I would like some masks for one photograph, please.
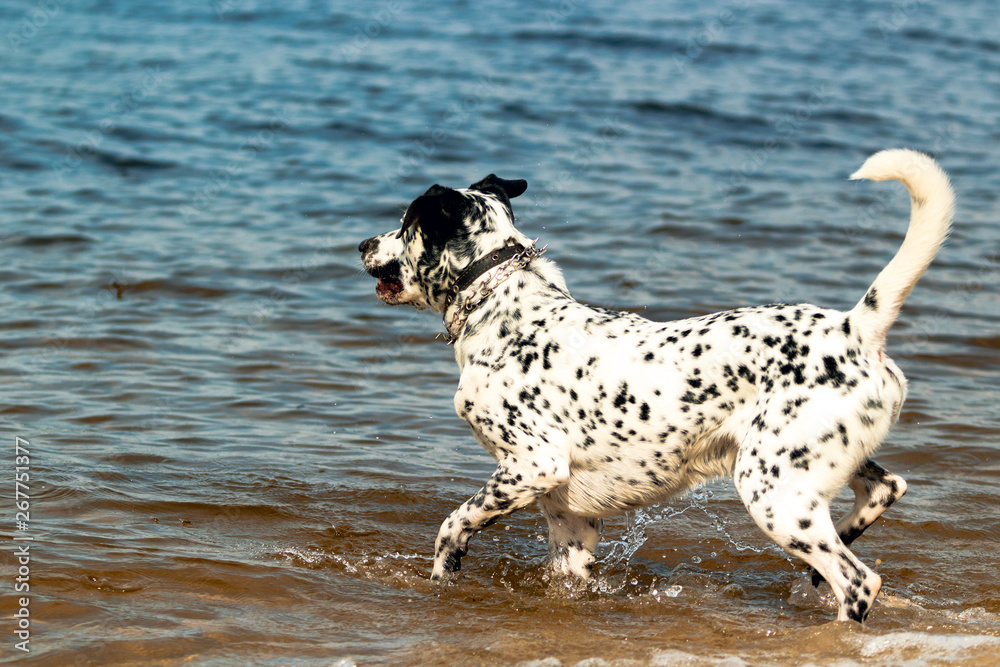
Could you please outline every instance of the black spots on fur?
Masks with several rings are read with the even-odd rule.
[[[643,402],[640,407],[640,411],[639,418],[642,421],[648,421],[650,417],[650,407],[647,402]]]
[[[806,378],[804,373],[805,363],[794,364],[789,362],[779,365],[778,369],[781,374],[785,376],[791,376],[795,383],[801,385],[806,383]]]
[[[808,397],[802,397],[795,399],[786,401],[782,411],[782,414],[786,416],[792,416],[796,411],[796,409],[808,401]]]
[[[777,465],[773,465],[770,469],[771,476],[777,480],[780,476],[780,469]]]
[[[578,400],[578,396],[577,392],[573,389],[570,389],[569,394],[572,401],[576,401]]]
[[[864,306],[871,310],[877,310],[878,306],[877,291],[875,287],[872,287],[866,294],[863,301]]]
[[[788,550],[803,554],[807,554],[811,553],[812,549],[811,545],[792,537],[787,546]]]
[[[742,325],[734,325],[732,331],[733,336],[748,337],[750,336],[750,331],[746,326]]]
[[[841,327],[842,332],[846,335],[851,335],[850,317],[846,317]]]
[[[697,389],[701,387],[703,381],[699,378],[690,378],[686,380],[690,387]]]
[[[543,367],[546,371],[552,368],[550,361],[550,354],[554,352],[557,353],[561,347],[556,342],[548,342],[543,349]]]
[[[868,602],[865,600],[859,600],[856,607],[856,611],[849,609],[848,614],[852,620],[859,622],[863,622],[868,608]]]
[[[692,331],[691,329],[687,329],[687,330],[681,332],[681,337],[685,338],[690,335]]]
[[[692,356],[696,358],[700,357],[703,352],[702,344],[698,343],[692,351]]]
[[[779,344],[782,341],[778,338],[768,335],[763,338],[762,342],[769,347],[773,347]]]
[[[821,385],[829,383],[831,387],[837,388],[847,383],[846,375],[841,371],[837,361],[834,357],[828,355],[823,357],[824,373],[816,378],[816,383]]]
[[[737,375],[742,378],[746,380],[749,384],[754,385],[756,382],[756,375],[745,365],[740,365],[737,369]]]
[[[517,406],[513,405],[504,398],[502,405],[507,413],[507,422],[509,426],[514,426],[518,417],[521,415],[521,410]]]
[[[811,519],[806,518],[798,520],[798,525],[800,529],[805,530],[809,529],[811,527],[812,523]]]
[[[808,354],[808,347],[800,347],[797,340],[790,334],[786,336],[784,343],[780,349],[780,351],[785,357],[788,362],[792,362],[801,356],[804,356]]]
[[[636,399],[634,395],[629,394],[628,390],[628,386],[626,382],[622,382],[620,386],[617,394],[614,399],[613,405],[623,413],[627,413],[627,403],[636,404]]]
[[[842,443],[844,447],[848,447],[850,443],[847,433],[846,426],[841,422],[837,422],[837,430],[840,435]]]
[[[584,375],[584,371],[583,368],[578,368],[576,371],[576,379],[578,380],[582,380]]]
[[[533,351],[523,354],[520,359],[522,366],[521,370],[522,374],[527,374],[533,362],[539,358],[539,354]]]
[[[711,399],[718,398],[721,396],[720,392],[715,384],[711,384],[698,394],[697,395],[692,391],[688,391],[679,399],[683,402],[695,405],[700,405]]]
[[[614,407],[625,412],[627,411],[626,405],[628,398],[628,390],[627,383],[623,382],[620,387],[618,393],[615,398],[613,403]]]
[[[809,460],[806,458],[810,451],[808,447],[803,446],[791,450],[789,456],[789,460],[793,462],[793,466],[798,469],[809,470]]]
[[[649,362],[651,361],[655,358],[655,354],[652,352],[648,352],[644,357],[645,362]]]

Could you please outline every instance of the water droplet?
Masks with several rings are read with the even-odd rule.
[[[702,558],[696,555],[691,558],[692,563],[700,563],[702,562]]]
[[[674,585],[664,591],[665,596],[673,598],[678,596],[681,592],[683,588],[681,585]]]

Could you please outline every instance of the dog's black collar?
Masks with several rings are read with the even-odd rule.
[[[454,302],[459,293],[471,286],[476,280],[492,269],[526,251],[525,245],[515,244],[494,251],[472,263],[460,274],[446,300],[446,305],[450,307]]]

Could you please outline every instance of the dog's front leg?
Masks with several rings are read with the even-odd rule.
[[[547,457],[543,460],[508,456],[501,460],[498,467],[484,487],[449,516],[442,525],[436,541],[435,559],[431,580],[436,581],[441,579],[448,573],[457,571],[460,567],[460,559],[466,554],[468,541],[475,533],[506,515],[524,507],[550,491],[568,482],[569,478],[569,463],[559,457]]]
[[[590,577],[595,561],[594,553],[598,544],[603,526],[603,521],[597,518],[580,516],[570,511],[564,504],[550,495],[539,499],[539,504],[548,523],[549,537],[550,564],[556,572],[568,575],[573,575],[585,580]]]

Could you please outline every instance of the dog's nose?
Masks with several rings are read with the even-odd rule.
[[[374,252],[378,245],[378,240],[374,237],[362,241],[358,248],[359,252],[366,254],[370,252]]]

